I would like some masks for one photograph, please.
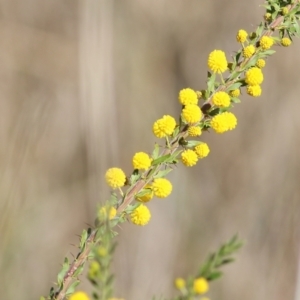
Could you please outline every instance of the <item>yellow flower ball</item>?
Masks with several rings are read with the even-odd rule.
[[[182,111],[182,115],[186,122],[189,123],[196,123],[200,121],[202,117],[202,112],[199,106],[190,104],[185,106]]]
[[[214,50],[209,54],[208,61],[208,66],[210,70],[212,70],[213,73],[222,73],[226,71],[228,67],[228,65],[225,53],[223,51],[219,50]]]
[[[145,205],[142,204],[139,206],[131,213],[130,218],[132,223],[136,225],[143,226],[147,224],[150,220],[151,218],[151,214],[149,210]]]
[[[254,46],[255,45],[249,45],[244,48],[242,54],[243,52],[243,57],[248,58],[253,57],[251,56],[255,53],[256,49]]]
[[[281,45],[285,47],[287,47],[291,45],[292,41],[288,38],[285,37],[281,39]]]
[[[197,105],[198,101],[198,97],[196,92],[193,90],[189,88],[185,88],[187,89],[182,89],[179,93],[179,101],[182,105],[186,105],[191,104]]]
[[[96,261],[95,260],[91,262],[89,267],[88,274],[88,278],[93,279],[97,276],[100,270],[100,264]]]
[[[239,30],[236,37],[237,41],[237,42],[242,43],[244,43],[247,39],[248,33],[244,30],[240,29],[242,30]]]
[[[109,210],[109,217],[108,215],[109,220],[111,220],[116,216],[117,212],[116,208],[114,207],[110,207],[110,210],[108,207],[104,206],[105,207],[101,207],[98,212],[98,216],[100,220],[102,220],[106,218],[107,218],[108,208]]]
[[[289,11],[288,7],[283,7],[281,10],[283,16],[286,16],[289,12]]]
[[[99,246],[97,250],[97,254],[101,257],[103,257],[107,256],[108,252],[106,248],[103,246]]]
[[[176,278],[174,283],[176,288],[179,290],[181,290],[185,287],[186,283],[184,279],[182,278]]]
[[[168,115],[164,115],[163,118],[160,119],[155,122],[153,126],[153,132],[156,137],[161,138],[165,137],[172,134],[173,133],[176,126],[176,122],[174,118]]]
[[[81,291],[77,291],[79,292],[76,292],[70,296],[69,300],[90,300],[90,299],[86,293]]]
[[[248,94],[254,97],[259,97],[261,95],[262,91],[261,87],[259,86],[261,85],[253,85],[251,86],[247,86],[247,94]]]
[[[188,135],[192,137],[200,136],[202,133],[202,131],[200,127],[196,126],[189,126],[188,131]]]
[[[181,157],[182,161],[185,166],[190,167],[196,165],[198,158],[197,154],[193,150],[187,149],[181,153]]]
[[[141,152],[139,152],[135,154],[132,161],[134,170],[135,169],[142,170],[148,170],[151,165],[151,159],[147,153]]]
[[[270,21],[272,16],[272,14],[271,13],[267,13],[264,15],[264,19],[267,21]]]
[[[202,96],[202,92],[200,91],[196,91],[196,93],[199,100]]]
[[[107,183],[110,187],[114,189],[117,188],[124,186],[126,181],[126,176],[124,172],[119,168],[111,168],[109,169],[108,169],[105,175],[105,178]]]
[[[152,185],[153,191],[155,196],[159,198],[164,198],[168,197],[171,194],[172,190],[172,185],[170,181],[164,178],[158,178],[154,180]]]
[[[195,148],[195,152],[197,155],[199,159],[201,159],[207,157],[210,151],[209,147],[206,143],[202,143],[198,145]]]
[[[260,69],[265,67],[266,62],[265,61],[264,59],[258,59],[256,63],[256,67],[260,68]]]
[[[210,124],[212,128],[217,132],[215,133],[223,133],[227,131],[231,130],[235,128],[237,124],[237,120],[235,116],[235,115],[230,112],[224,112],[222,113],[217,115],[212,118]]]
[[[230,96],[234,98],[236,98],[240,96],[240,89],[233,89],[235,90],[231,90],[229,93]]]
[[[274,42],[273,38],[272,38],[268,36],[263,36],[260,41],[259,43],[261,47],[263,50],[267,50],[271,48],[273,46]]]
[[[250,68],[245,74],[245,82],[249,85],[259,85],[263,82],[264,76],[263,78],[263,74],[260,68],[254,67],[252,68]]]
[[[209,285],[207,280],[203,277],[201,277],[196,279],[195,278],[193,285],[193,289],[196,294],[202,294],[206,293],[209,289]]]
[[[225,108],[229,106],[230,104],[230,97],[226,92],[222,91],[219,91],[215,93],[212,98],[212,103],[217,106],[223,108]]]

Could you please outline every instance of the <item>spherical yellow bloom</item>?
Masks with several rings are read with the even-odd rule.
[[[99,209],[98,214],[99,219],[105,219],[107,215],[108,209],[109,208],[104,206]],[[117,211],[115,207],[110,207],[109,212],[109,220],[113,219],[116,215]]]
[[[236,127],[237,123],[237,119],[233,113],[229,112],[224,112],[224,117],[227,123],[227,130],[232,130]]]
[[[227,65],[228,65],[226,57],[224,52],[220,50],[213,50],[209,55],[208,61],[208,65],[209,69],[211,69],[213,73],[220,73],[218,74],[225,72],[227,69]]]
[[[200,121],[202,117],[202,113],[200,108],[199,106],[190,104],[191,105],[187,105],[183,108],[182,113],[183,118],[189,123],[195,123]]]
[[[181,157],[182,161],[185,166],[190,167],[196,165],[197,161],[198,161],[198,157],[195,151],[188,149],[184,151],[183,151],[181,155]]]
[[[231,130],[235,128],[237,124],[237,120],[235,116],[230,112],[224,112],[222,113],[217,115],[212,118],[210,124],[213,129],[218,133],[223,133],[229,130]]]
[[[258,68],[262,68],[266,66],[265,65],[266,63],[264,59],[258,59],[256,63],[256,65]]]
[[[114,189],[117,188],[124,186],[126,179],[125,173],[119,168],[112,168],[108,169],[105,175],[106,182],[107,182],[110,187]]]
[[[202,143],[200,144],[195,147],[195,151],[198,157],[199,158],[201,159],[207,157],[210,151],[210,150],[207,144],[206,143]]]
[[[189,136],[193,137],[200,136],[202,133],[202,131],[200,127],[196,126],[189,126],[188,131]]]
[[[202,294],[206,293],[209,289],[209,285],[207,280],[203,277],[201,277],[196,279],[195,278],[193,285],[193,289],[196,294]]]
[[[281,41],[281,45],[285,47],[287,47],[291,45],[292,41],[288,38],[284,37],[286,38],[282,38]]]
[[[229,106],[230,104],[230,97],[226,92],[222,91],[219,91],[215,93],[212,98],[212,103],[217,106],[220,107],[225,108]]]
[[[101,246],[99,246],[97,250],[97,254],[102,257],[103,257],[107,256],[108,252],[106,248],[107,247]]]
[[[287,15],[289,12],[289,11],[288,7],[283,7],[281,11],[283,16]]]
[[[260,68],[254,67],[253,67],[246,72],[245,77],[245,82],[249,85],[259,85],[263,82],[264,76],[263,78],[263,74]]]
[[[247,93],[252,96],[255,97],[259,97],[261,95],[262,91],[260,85],[253,85],[251,86],[247,86]]]
[[[91,262],[89,268],[88,272],[88,276],[90,279],[94,279],[96,277],[100,270],[100,264],[96,261],[95,260]]]
[[[134,210],[131,214],[130,216],[132,223],[136,224],[137,225],[142,226],[146,225],[149,221],[151,217],[151,214],[149,210],[145,205],[142,204]]]
[[[249,58],[255,53],[256,49],[253,45],[250,45],[246,46],[243,50],[243,55],[245,58]]]
[[[182,278],[176,278],[174,283],[176,288],[179,290],[183,289],[184,288],[186,284],[184,279]]]
[[[151,185],[147,184],[143,190],[142,192],[144,192],[142,196],[137,195],[136,198],[137,201],[144,202],[148,202],[153,199],[154,193],[152,189]]]
[[[176,126],[176,122],[174,118],[168,115],[164,115],[163,118],[160,119],[155,122],[153,126],[153,132],[157,138],[162,138],[172,134]]]
[[[196,91],[196,93],[199,100],[202,96],[202,92],[200,91]]]
[[[170,181],[164,178],[158,178],[156,179],[155,179],[152,185],[153,189],[154,195],[159,198],[165,198],[170,195],[170,194],[172,190],[172,185]]]
[[[231,90],[229,93],[230,96],[234,98],[236,98],[240,96],[240,89],[233,89],[235,90]]]
[[[148,170],[151,165],[151,159],[147,153],[141,152],[139,152],[135,154],[132,161],[134,169],[143,170]]]
[[[271,20],[272,15],[270,14],[272,13],[267,13],[264,15],[264,19],[267,21]]]
[[[86,293],[81,291],[77,291],[79,292],[75,292],[74,295],[73,293],[69,299],[70,300],[90,300],[90,299]]]
[[[197,93],[193,90],[189,88],[185,88],[187,89],[182,89],[179,93],[179,102],[183,105],[194,104],[195,106],[198,102],[198,98]]]
[[[273,46],[274,42],[273,38],[272,38],[268,36],[263,36],[260,41],[261,42],[259,42],[262,49],[265,50],[269,49]]]
[[[244,43],[246,41],[248,34],[246,31],[241,29],[241,30],[238,31],[236,38],[239,43]]]

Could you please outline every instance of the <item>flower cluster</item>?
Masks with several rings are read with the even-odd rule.
[[[228,67],[228,65],[226,57],[224,52],[220,50],[214,50],[214,51],[210,53],[208,60],[208,65],[209,69],[211,69],[213,73],[222,73],[226,71]]]
[[[217,106],[219,107],[226,108],[230,105],[230,97],[226,92],[222,91],[217,91],[212,97],[212,103]]]
[[[148,154],[147,154],[143,152],[138,152],[140,153],[136,153],[133,158],[133,161],[132,161],[134,169],[143,170],[148,170],[151,165],[151,159]]]
[[[202,113],[200,107],[196,105],[192,104],[189,104],[185,106],[182,111],[182,116],[186,122],[192,124],[196,123],[200,121],[202,117]]]
[[[171,193],[173,188],[171,182],[165,178],[166,174],[172,170],[172,164],[176,164],[180,161],[187,167],[195,166],[199,160],[207,157],[210,151],[209,146],[204,142],[195,140],[189,141],[190,137],[197,138],[211,127],[216,133],[223,133],[234,129],[237,125],[237,119],[233,113],[229,111],[235,103],[240,102],[241,90],[245,87],[246,93],[256,98],[262,94],[261,84],[265,78],[262,71],[266,63],[265,58],[273,53],[270,48],[276,43],[286,47],[291,44],[291,35],[282,29],[280,39],[271,37],[272,33],[267,27],[263,30],[263,23],[260,30],[250,33],[243,29],[238,30],[236,37],[237,42],[241,44],[241,48],[231,62],[228,63],[225,52],[221,50],[213,50],[208,56],[207,65],[210,71],[207,84],[207,90],[196,91],[188,87],[180,90],[178,96],[178,100],[182,107],[180,118],[177,124],[171,115],[166,115],[155,121],[152,128],[154,135],[158,138],[165,138],[166,143],[160,155],[158,147],[151,156],[144,152],[138,152],[131,158],[134,171],[133,175],[127,178],[124,172],[118,168],[112,168],[107,171],[105,176],[107,184],[113,189],[118,189],[123,197],[122,187],[126,184],[130,186],[131,201],[135,200],[141,203],[134,209],[129,209],[127,213],[124,204],[118,211],[118,216],[124,213],[129,215],[132,223],[142,226],[148,223],[151,217],[151,213],[145,204],[154,198],[167,198]],[[114,206],[109,212],[102,208],[98,214],[109,214],[110,220],[116,216],[117,211]],[[195,282],[195,292],[205,288],[205,282],[202,278]],[[274,19],[274,15],[267,10],[265,17],[265,24],[269,24]],[[278,12],[287,19],[290,11],[289,7],[283,7]],[[145,184],[136,188],[135,183],[141,179]],[[226,71],[230,74],[224,81],[223,75]],[[183,282],[178,279],[177,286],[183,286]],[[116,207],[122,205],[124,200],[122,199]],[[178,150],[181,145],[184,150]],[[221,78],[219,83],[216,79]]]
[[[125,173],[120,169],[118,168],[111,168],[109,169],[108,169],[105,175],[106,181],[110,187],[114,189],[117,188],[123,187],[125,183],[126,179]]]
[[[190,104],[194,105],[198,104],[198,97],[197,93],[193,90],[189,88],[185,88],[187,89],[182,89],[179,93],[179,101],[182,105],[186,105]]]
[[[208,292],[209,290],[209,284],[206,278],[202,277],[198,277],[200,278],[195,278],[191,283],[193,284],[191,285],[186,283],[186,281],[182,278],[176,278],[174,282],[175,287],[180,291],[185,292],[187,289],[188,293],[190,293],[194,295],[202,295]],[[205,298],[200,298],[203,299]]]
[[[222,113],[217,115],[212,118],[210,123],[211,127],[215,130],[216,133],[223,133],[227,131],[232,130],[236,127],[237,123],[237,120],[234,114],[230,112],[224,112]]]
[[[163,118],[160,119],[155,122],[153,126],[153,132],[156,137],[161,138],[168,136],[172,134],[176,126],[176,122],[174,118],[168,115],[164,115]]]
[[[151,217],[151,214],[149,210],[145,205],[142,204],[136,208],[131,214],[130,216],[132,223],[137,225],[142,226],[146,225],[149,221]]]
[[[256,97],[260,96],[262,91],[260,85],[263,81],[264,78],[261,69],[258,67],[254,67],[250,69],[245,73],[245,82],[248,84],[247,89],[247,93],[252,96],[255,97]]]

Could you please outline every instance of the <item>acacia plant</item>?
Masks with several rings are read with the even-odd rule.
[[[151,154],[144,152],[138,152],[132,157],[133,172],[127,175],[119,167],[112,167],[105,173],[105,180],[112,190],[110,199],[98,210],[94,227],[83,230],[78,247],[78,253],[72,261],[65,258],[62,268],[57,277],[56,286],[51,288],[49,295],[40,299],[57,300],[69,299],[74,300],[85,300],[92,299],[111,300],[115,299],[113,289],[113,276],[110,272],[110,267],[115,247],[116,225],[129,221],[138,226],[144,226],[151,220],[151,213],[146,204],[154,197],[161,198],[167,198],[172,193],[172,184],[167,178],[168,174],[175,169],[176,164],[183,163],[187,168],[196,165],[197,161],[207,157],[210,151],[209,146],[203,140],[204,133],[211,131],[221,134],[234,129],[237,125],[237,118],[231,111],[234,105],[241,102],[240,97],[242,91],[253,97],[259,97],[262,93],[261,84],[264,80],[263,69],[269,56],[275,53],[275,46],[287,47],[291,45],[294,37],[300,35],[299,21],[300,15],[300,0],[268,0],[263,4],[266,10],[262,21],[254,32],[247,32],[242,29],[238,29],[236,37],[239,49],[230,58],[221,50],[213,50],[208,57],[208,72],[206,89],[196,91],[190,88],[181,89],[178,96],[179,103],[182,107],[181,113],[177,120],[172,116],[166,114],[153,123],[152,133],[162,142],[156,144]],[[186,279],[178,278],[174,282],[179,295],[172,299],[180,300],[201,299],[209,299],[203,296],[208,291],[210,282],[221,277],[222,273],[221,268],[234,260],[233,255],[243,244],[235,235],[214,252],[209,255],[199,268],[198,272]],[[87,276],[94,288],[93,294],[89,296],[83,291],[75,290],[80,282],[79,277],[87,263],[90,263]]]

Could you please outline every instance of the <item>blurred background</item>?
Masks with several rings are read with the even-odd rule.
[[[139,0],[124,1],[102,0],[62,0],[42,1],[0,0],[0,7],[0,246],[0,298],[31,300],[48,293],[66,255],[77,253],[76,245],[82,229],[93,222],[97,205],[106,200],[109,194],[103,176],[108,167],[117,166],[131,173],[131,156],[138,151],[152,152],[155,140],[151,130],[153,122],[164,114],[178,115],[180,108],[177,98],[179,89],[189,87],[199,90],[205,88],[208,54],[215,49],[222,49],[228,55],[239,48],[234,38],[238,29],[255,30],[263,15],[262,1],[156,0],[149,1]],[[131,300],[150,299],[154,295],[174,296],[173,279],[195,273],[207,254],[236,233],[247,242],[235,263],[225,268],[225,278],[213,283],[208,295],[212,300],[253,299],[259,300],[300,299],[297,295],[300,225],[300,165],[299,150],[300,142],[299,93],[300,41],[296,39],[289,49],[276,47],[277,53],[267,61],[262,97],[257,99],[242,95],[242,103],[233,109],[238,119],[238,128],[224,135],[204,134],[201,139],[210,145],[211,154],[192,169],[180,167],[170,176],[174,189],[171,197],[164,200],[154,200],[149,204],[152,214],[151,224],[143,228],[127,224],[120,229],[119,244],[114,262],[116,276],[116,296]],[[90,285],[85,282],[81,287],[90,292]]]

